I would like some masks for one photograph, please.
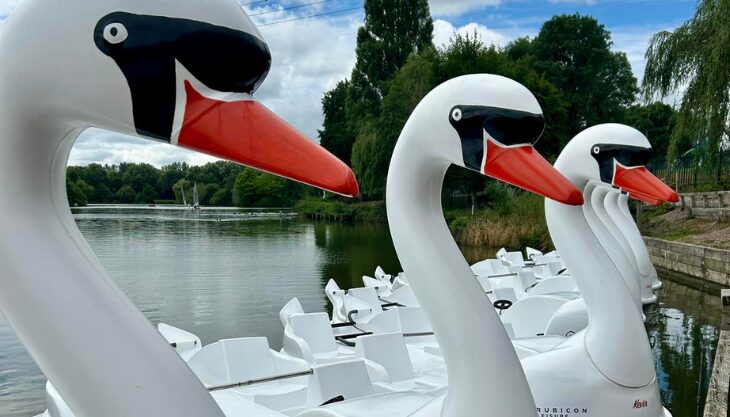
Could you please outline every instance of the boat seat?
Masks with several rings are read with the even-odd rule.
[[[305,361],[287,356],[271,350],[265,337],[249,337],[247,338],[225,339],[206,346],[190,358],[188,365],[206,387],[217,386],[273,377],[290,373],[307,371],[311,368]],[[280,409],[298,405],[303,405],[306,399],[306,391],[308,376],[302,376],[253,384],[229,389],[255,402],[274,409]],[[277,399],[272,402],[271,397]]]
[[[501,256],[501,260],[507,264],[505,265],[512,266],[516,266],[521,267],[525,265],[525,261],[521,251],[510,251],[505,253]]]
[[[519,296],[519,292],[525,293],[529,293],[532,289],[538,282],[533,271],[529,269],[527,270],[522,270],[517,272],[516,280],[514,281],[515,285],[515,289]]]
[[[541,294],[545,295],[563,293],[571,293],[577,296],[579,293],[577,286],[573,278],[569,276],[555,276],[538,282],[530,291],[531,296]]]
[[[307,407],[317,407],[340,396],[345,400],[368,396],[384,391],[374,386],[370,379],[365,361],[357,359],[347,361],[318,365],[313,368],[313,373],[307,391]]]
[[[562,298],[547,296],[530,296],[522,299],[515,303],[501,314],[502,321],[511,324],[516,338],[533,337],[545,334],[549,322],[553,315],[567,300]]]
[[[513,304],[517,302],[517,296],[513,287],[497,287],[493,289],[493,295],[496,300],[510,300]]]
[[[503,247],[497,251],[495,255],[496,259],[500,259],[504,257],[504,256],[507,252],[507,249]]]
[[[280,310],[279,315],[280,321],[285,328],[288,322],[288,317],[293,314],[299,314],[304,313],[303,308],[297,297],[294,297]]]
[[[386,282],[389,284],[391,284],[392,275],[388,274],[385,273],[383,269],[379,266],[377,266],[374,272],[375,279],[380,280],[378,281]]]
[[[333,279],[330,279],[325,286],[325,295],[332,305],[332,321],[336,323],[346,322],[347,320],[344,303],[345,290],[344,292]]]
[[[199,337],[189,332],[164,323],[159,323],[157,327],[158,331],[170,344],[182,359],[186,361],[196,353],[202,349],[202,344]]]
[[[392,291],[391,290],[391,284],[376,279],[365,275],[363,275],[362,278],[363,285],[366,287],[370,287],[375,289],[377,293],[378,297],[386,297],[390,295]]]
[[[375,288],[369,287],[359,287],[357,288],[353,288],[348,291],[348,295],[362,301],[366,304],[371,307],[371,313],[368,315],[363,315],[365,316],[358,315],[356,321],[367,320],[367,316],[383,312],[383,310],[380,299]]]
[[[371,372],[371,380],[376,381],[384,378],[384,381],[375,383],[387,389],[396,391],[403,390],[428,393],[433,394],[447,385],[446,369],[442,358],[426,353],[421,350],[408,348],[401,333],[386,333],[364,336],[357,339],[356,346],[356,356],[366,360],[372,365],[367,369]],[[418,363],[418,373],[414,370],[413,357]]]
[[[481,261],[473,265],[472,266],[472,270],[475,274],[480,275],[487,275],[491,276],[496,275],[501,275],[510,273],[510,270],[498,259],[486,259],[488,260]],[[480,272],[484,270],[484,273]]]
[[[476,275],[476,278],[483,290],[488,293],[493,291],[492,285],[491,283],[488,275]]]
[[[421,306],[420,305],[410,285],[404,285],[392,291],[391,295],[383,298],[384,301],[389,302],[395,302],[401,304],[402,306],[415,307]]]
[[[525,250],[528,259],[534,261],[537,256],[543,256],[542,252],[536,249],[532,248],[528,246]]]
[[[400,272],[396,277],[392,279],[392,289],[393,291],[399,288],[410,285],[408,279],[407,275],[403,272]]]
[[[316,313],[303,313],[290,315],[284,332],[282,353],[298,358],[303,359],[311,364],[324,363],[352,358],[354,354],[353,350],[337,343],[327,314],[323,312]]]
[[[478,276],[481,275],[485,276],[494,275],[495,273],[489,260],[484,260],[474,264],[470,267],[473,273]]]

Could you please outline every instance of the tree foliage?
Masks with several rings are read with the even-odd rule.
[[[296,201],[302,196],[303,187],[299,184],[267,173],[258,171],[250,168],[244,168],[239,174],[236,179],[233,192],[233,200],[235,205],[241,207],[276,207],[293,206]]]
[[[487,46],[475,35],[456,35],[448,46],[439,50],[427,50],[419,54],[413,54],[406,63],[396,74],[390,84],[390,89],[382,101],[380,116],[370,120],[359,130],[352,154],[353,167],[358,178],[363,197],[367,199],[380,199],[384,197],[386,179],[391,156],[400,133],[412,111],[424,96],[437,85],[457,76],[475,73],[491,73],[505,76],[521,82],[534,93],[543,107],[549,128],[545,133],[549,140],[541,141],[542,151],[553,152],[562,148],[558,145],[568,140],[562,128],[567,118],[566,105],[559,91],[535,71],[526,60],[512,61],[505,52],[494,46]],[[446,193],[456,190],[472,194],[483,190],[485,179],[481,175],[458,169],[449,172],[445,184]]]
[[[625,124],[633,127],[642,132],[649,140],[652,146],[653,154],[663,156],[667,154],[675,122],[675,110],[669,105],[660,102],[656,102],[648,105],[634,105],[626,109],[625,120]]]
[[[334,89],[326,92],[322,100],[322,105],[324,118],[323,125],[323,129],[318,131],[320,139],[320,144],[327,149],[344,162],[349,165],[355,136],[347,118],[346,109],[347,94],[351,84],[346,80],[338,83]]]
[[[190,166],[184,163],[175,163],[159,168],[146,164],[123,163],[119,165],[108,165],[92,164],[85,166],[68,166],[67,171],[67,194],[71,206],[79,206],[91,203],[101,203],[146,204],[151,202],[182,203],[182,194],[184,190],[187,202],[193,202],[193,185],[197,184],[199,198],[201,205],[222,206],[234,205],[234,185],[247,186],[237,181],[243,171],[257,174],[252,177],[253,197],[248,196],[239,202],[246,203],[252,201],[254,206],[291,206],[304,195],[304,187],[297,183],[267,174],[259,173],[230,162],[219,161],[201,166]]]
[[[326,93],[322,101],[324,117],[323,129],[319,132],[322,145],[346,162],[351,162],[352,150],[356,136],[371,123],[373,118],[379,117],[381,100],[387,93],[390,82],[394,75],[406,62],[410,54],[432,49],[433,24],[430,14],[427,0],[405,0],[396,2],[391,0],[366,0],[364,4],[365,14],[365,23],[357,32],[356,63],[349,80],[342,81],[332,90]]]
[[[410,54],[432,47],[433,25],[427,0],[364,0],[365,24],[357,32],[356,63],[352,73],[348,109],[354,119],[378,114],[380,101],[388,91],[388,84],[394,75],[405,63]]]
[[[717,164],[721,140],[730,133],[729,117],[730,89],[730,26],[728,22],[730,15],[730,0],[700,0],[693,17],[673,32],[665,31],[659,32],[652,36],[646,55],[647,61],[643,82],[644,94],[647,100],[657,96],[664,97],[670,94],[684,89],[676,125],[669,150],[669,157],[674,158],[681,155],[681,147],[688,142],[687,136],[693,136],[693,139],[708,139],[705,156],[710,164]]]
[[[611,51],[610,33],[593,17],[575,14],[556,16],[545,22],[536,38],[532,42],[532,54],[536,68],[556,87],[563,93],[563,97],[568,104],[568,115],[569,131],[572,136],[585,128],[595,124],[622,120],[623,109],[634,102],[637,91],[636,81],[625,53]],[[518,44],[522,49],[526,45]]]

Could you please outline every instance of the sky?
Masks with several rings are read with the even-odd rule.
[[[272,67],[267,79],[253,96],[315,141],[323,119],[321,105],[322,96],[339,81],[349,77],[355,62],[356,31],[363,22],[362,0],[238,0],[241,6],[257,24],[272,53]],[[611,32],[614,50],[626,52],[636,77],[641,80],[645,66],[644,55],[651,35],[662,30],[672,30],[694,15],[695,0],[429,0],[434,23],[434,44],[446,45],[454,33],[477,33],[485,43],[503,46],[519,37],[536,35],[544,22],[554,15],[578,13],[593,16]],[[179,161],[191,164],[202,164],[216,159],[169,145],[97,129],[89,129],[79,137],[70,155],[69,165],[85,165],[91,163],[114,164],[122,162],[144,162],[159,166]],[[0,0],[0,24],[20,4],[24,0]]]

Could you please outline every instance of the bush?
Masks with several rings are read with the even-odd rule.
[[[338,200],[326,200],[310,198],[303,200],[296,204],[295,211],[301,215],[318,220],[327,220],[353,222],[387,222],[387,215],[384,203],[380,201],[368,202],[348,203]]]

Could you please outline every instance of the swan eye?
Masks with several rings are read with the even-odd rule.
[[[457,108],[452,111],[452,119],[455,121],[460,121],[462,117],[462,110]]]
[[[110,23],[104,27],[103,34],[104,39],[110,44],[118,44],[126,40],[128,36],[127,28],[121,23]]]
[[[598,146],[594,146],[596,147],[593,147],[593,152],[596,156],[597,155],[600,153],[600,148]]]

